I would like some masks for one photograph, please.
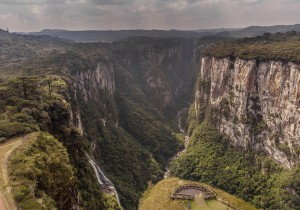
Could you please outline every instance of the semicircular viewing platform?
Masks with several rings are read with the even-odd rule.
[[[180,186],[173,191],[171,195],[171,199],[179,199],[192,201],[193,199],[198,206],[206,207],[203,209],[215,209],[208,206],[207,205],[205,200],[207,199],[211,201],[215,200],[218,202],[222,203],[223,207],[218,209],[221,209],[234,210],[235,208],[231,206],[228,202],[224,202],[221,198],[218,198],[214,192],[207,187],[199,184],[185,184]]]
[[[204,186],[200,185],[196,185],[186,184],[187,185],[182,185],[176,189],[172,192],[171,197],[173,199],[178,199],[193,200],[197,194],[197,196],[201,195],[204,199],[211,199],[216,198],[216,196],[211,190]]]

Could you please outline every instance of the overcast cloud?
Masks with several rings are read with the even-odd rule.
[[[181,29],[185,30],[194,29],[230,27],[244,27],[252,25],[266,25],[289,24],[300,23],[300,0],[0,0],[0,28],[8,28],[12,31],[39,31],[46,28],[57,29],[82,30],[91,29],[110,30],[123,29]]]

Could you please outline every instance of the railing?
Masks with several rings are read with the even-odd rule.
[[[172,197],[170,198],[175,199],[180,199],[189,200],[193,200],[194,198],[194,196],[190,195],[183,194],[177,193],[170,196]]]
[[[197,185],[185,184],[187,185],[182,185],[174,190],[171,195],[171,199],[178,199],[189,200],[193,200],[194,198],[194,196],[181,193],[181,191],[191,189],[195,189],[201,191],[204,200],[205,199],[210,199],[215,198],[219,201],[223,203],[232,209],[238,210],[236,207],[232,206],[229,202],[224,200],[220,197],[216,196],[214,192],[212,191],[207,187],[201,185]]]
[[[194,196],[192,195],[188,195],[180,193],[181,191],[191,189],[199,190],[203,194],[203,198],[206,199],[210,198],[214,198],[216,197],[214,193],[209,189],[208,188],[201,185],[195,185],[187,184],[179,187],[172,192],[171,197],[173,199],[180,199],[193,200],[194,198]]]

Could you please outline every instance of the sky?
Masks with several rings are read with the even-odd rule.
[[[4,29],[8,28],[11,31],[26,32],[39,31],[43,29],[91,30],[93,29],[100,30],[139,29],[170,29],[189,30],[219,28],[240,28],[255,25],[260,25],[264,26],[268,25],[293,24],[300,23],[300,0],[0,0],[0,28]]]

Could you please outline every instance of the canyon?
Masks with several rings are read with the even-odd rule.
[[[13,137],[34,132],[47,132],[62,143],[70,159],[66,164],[70,171],[75,171],[70,206],[86,209],[137,209],[139,200],[147,188],[167,176],[174,176],[207,183],[237,195],[261,208],[271,209],[290,202],[294,205],[299,197],[297,189],[297,174],[300,151],[299,107],[300,103],[300,68],[296,53],[292,53],[291,59],[286,62],[286,57],[280,58],[281,53],[267,59],[247,54],[236,55],[230,51],[219,52],[220,47],[210,51],[210,46],[218,46],[216,42],[224,42],[231,46],[240,46],[234,42],[221,37],[181,38],[133,37],[111,43],[78,43],[47,37],[17,35],[4,32],[5,36],[0,39],[3,50],[0,86],[0,140],[5,141]],[[280,185],[285,174],[293,180],[292,184]],[[283,201],[278,191],[294,196]],[[19,195],[18,203],[25,201],[28,203],[26,195]],[[252,189],[251,181],[258,185],[270,187]],[[296,42],[299,35],[284,35]],[[28,178],[36,177],[34,170],[29,172]],[[250,41],[256,42],[258,38],[243,41],[248,45]],[[272,198],[267,197],[269,189],[273,191]],[[274,42],[263,37],[263,42]],[[33,194],[40,191],[39,184]],[[244,182],[249,179],[250,187]]]

